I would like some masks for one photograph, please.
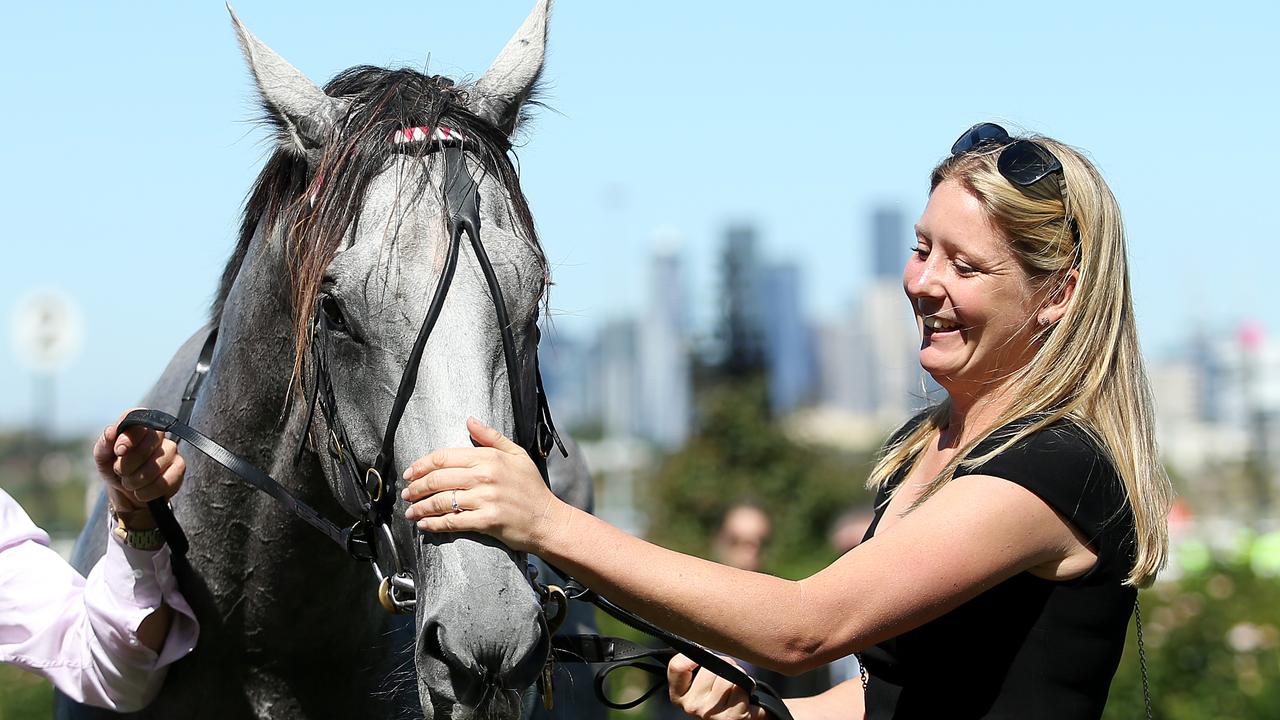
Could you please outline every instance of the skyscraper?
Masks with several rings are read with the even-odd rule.
[[[860,325],[853,314],[849,313],[838,318],[822,323],[816,328],[815,349],[818,371],[818,390],[817,395],[819,403],[846,413],[864,415],[869,413],[869,399],[871,392],[870,355],[864,351],[866,341],[860,331]]]
[[[863,294],[857,319],[865,345],[862,350],[868,357],[866,364],[870,371],[872,382],[866,384],[865,411],[887,425],[904,421],[914,410],[923,406],[926,389],[924,380],[927,376],[920,367],[918,359],[919,337],[908,303],[904,297],[900,281],[880,278],[871,282]]]
[[[639,326],[639,370],[640,392],[637,398],[641,406],[640,434],[661,447],[671,449],[682,446],[690,434],[692,417],[692,386],[690,352],[687,330],[689,321],[683,266],[674,242],[667,247],[658,248],[650,264],[644,321]]]
[[[766,372],[771,410],[776,416],[792,412],[810,399],[814,388],[814,360],[811,333],[803,310],[801,296],[801,278],[799,269],[792,261],[766,265],[760,275],[762,323]]]
[[[639,373],[637,359],[637,326],[635,320],[628,318],[620,318],[608,322],[601,328],[597,337],[596,358],[600,388],[602,426],[606,437],[632,437],[640,434]]]
[[[919,338],[901,287],[901,274],[910,243],[902,212],[893,208],[881,207],[871,213],[869,253],[872,273],[853,308],[847,315],[824,326],[821,348],[822,402],[864,416],[886,426],[903,422],[912,410],[924,405],[924,395],[933,387],[919,367],[917,356]]]
[[[873,210],[871,219],[872,231],[871,245],[872,259],[872,275],[875,280],[896,280],[901,278],[907,250],[910,244],[909,235],[906,231],[903,213],[895,207],[883,206]]]
[[[721,263],[720,315],[716,334],[720,347],[720,366],[726,374],[733,376],[745,376],[754,374],[764,369],[762,317],[759,305],[759,266],[756,230],[752,225],[740,224],[728,228]]]
[[[589,343],[584,342],[570,334],[543,323],[539,362],[544,384],[553,418],[560,430],[567,432],[599,423],[601,415],[598,376]]]

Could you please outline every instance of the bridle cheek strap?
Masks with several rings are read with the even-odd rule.
[[[394,486],[393,458],[396,433],[406,407],[416,388],[418,373],[425,347],[438,319],[455,274],[463,234],[467,235],[489,289],[500,331],[514,421],[514,441],[535,456],[525,429],[524,397],[521,391],[518,353],[505,301],[496,273],[480,239],[481,225],[479,187],[467,169],[463,149],[458,146],[446,146],[442,152],[445,165],[444,200],[449,226],[449,249],[444,270],[438,282],[429,308],[406,363],[383,437],[382,446],[372,466],[384,483]],[[383,497],[392,495],[390,487],[385,487]],[[371,494],[377,491],[373,488],[366,488]]]
[[[438,281],[425,317],[406,362],[384,433],[379,453],[372,466],[385,481],[394,486],[394,469],[390,466],[394,458],[395,436],[407,405],[416,388],[419,369],[426,344],[439,318],[456,270],[460,249],[461,235],[468,230],[466,224],[456,221],[454,213],[449,211],[450,237],[445,266]],[[456,182],[447,182],[446,193]],[[473,226],[478,228],[478,213]],[[371,494],[377,490],[366,488]]]

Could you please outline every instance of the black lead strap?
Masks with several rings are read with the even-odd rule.
[[[757,681],[740,668],[697,643],[665,630],[622,608],[574,580],[568,575],[544,560],[549,568],[566,580],[566,592],[570,599],[591,603],[607,614],[632,628],[656,638],[671,650],[644,649],[623,639],[599,636],[567,636],[553,639],[553,649],[562,660],[606,665],[596,675],[597,697],[608,706],[623,710],[635,706],[666,685],[665,664],[678,652],[688,657],[701,667],[745,690],[750,704],[761,708],[778,720],[793,720],[790,712],[775,690],[765,683]],[[634,667],[658,676],[660,680],[637,699],[629,702],[615,703],[606,696],[603,688],[608,675],[623,667]],[[654,660],[662,664],[656,666],[646,660]]]
[[[118,426],[120,431],[139,426],[170,433],[186,442],[255,488],[269,495],[295,516],[306,522],[358,558],[367,559],[370,555],[366,540],[353,535],[352,528],[342,528],[326,519],[317,511],[293,495],[287,488],[252,464],[171,415],[157,410],[144,409],[130,412]],[[162,501],[152,501],[148,504],[157,523],[174,553],[184,555],[187,549],[186,539],[168,504]],[[174,542],[174,538],[181,538],[181,553]],[[159,510],[151,504],[159,502]],[[168,527],[161,517],[167,517]],[[170,528],[177,532],[171,536]]]

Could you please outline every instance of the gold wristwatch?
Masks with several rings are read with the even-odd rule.
[[[108,502],[109,518],[112,533],[127,547],[145,551],[158,551],[165,543],[163,535],[158,527],[154,527],[147,529],[135,529],[129,527],[125,517],[122,517]],[[125,513],[126,517],[134,513]]]

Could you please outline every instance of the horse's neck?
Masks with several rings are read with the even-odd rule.
[[[195,424],[220,443],[268,473],[297,496],[327,516],[340,520],[343,516],[311,452],[303,453],[301,463],[293,463],[304,431],[306,406],[298,390],[290,394],[294,342],[287,294],[289,284],[276,242],[263,247],[252,247],[232,287],[219,322],[219,335],[210,373],[192,419]],[[299,570],[314,568],[316,562],[327,560],[336,567],[322,578],[338,583],[358,574],[363,578],[369,571],[339,552],[318,552],[318,547],[331,541],[302,522],[294,519],[275,500],[239,481],[229,482],[226,471],[206,461],[197,469],[200,475],[217,481],[193,483],[208,497],[199,506],[203,524],[218,523],[225,533],[244,532],[248,541],[228,549],[239,555],[259,555],[251,561],[271,565],[300,562]]]
[[[288,280],[278,251],[262,246],[263,238],[257,236],[235,280],[218,322],[218,340],[209,374],[192,418],[193,424],[220,443],[273,476],[292,490],[305,487],[294,467],[280,460],[289,453],[286,448],[300,432],[286,404],[292,360],[292,346],[286,291]],[[200,483],[199,490],[235,496],[234,506],[201,504],[203,513],[215,508],[232,523],[250,520],[241,516],[248,512],[255,514],[270,509],[270,499],[242,483]],[[228,477],[222,469],[205,462],[193,470],[202,475]]]

